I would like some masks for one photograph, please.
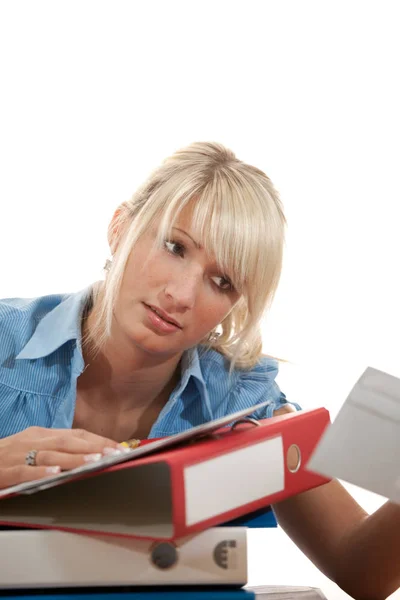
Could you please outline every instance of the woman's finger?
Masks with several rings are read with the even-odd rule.
[[[0,468],[0,489],[26,482],[40,479],[54,475],[60,472],[60,467],[55,465],[49,466],[36,466],[18,465],[10,467]]]
[[[37,452],[36,457],[36,465],[41,467],[46,466],[59,465],[62,470],[69,470],[87,464],[96,462],[104,456],[102,453],[80,454],[70,454],[62,452],[42,450]]]
[[[25,455],[30,449],[41,450],[49,450],[74,454],[89,454],[104,453],[104,449],[108,454],[113,450],[125,451],[126,449],[114,441],[85,431],[88,435],[81,434],[79,430],[52,430],[52,435],[40,436],[34,438],[29,435],[26,439],[20,438],[19,443],[19,449],[24,451]]]
[[[121,449],[120,444],[114,440],[92,433],[84,429],[73,429],[69,430],[74,438],[82,439],[86,441],[90,444],[96,445],[98,447],[110,447],[118,449]]]
[[[19,443],[31,446],[35,441],[38,448],[40,443],[40,447],[47,446],[47,441],[57,439],[58,447],[59,450],[64,450],[64,445],[66,450],[74,452],[75,451],[79,452],[88,449],[89,452],[97,452],[106,447],[121,449],[117,441],[87,431],[83,429],[55,429],[32,426],[18,433],[13,436]],[[76,450],[70,450],[70,443],[75,443]],[[81,446],[76,444],[81,440]]]
[[[130,450],[115,443],[113,447],[109,445],[104,447],[103,443],[91,443],[85,440],[71,436],[55,436],[51,438],[34,439],[10,445],[5,453],[4,448],[0,454],[0,463],[4,468],[9,467],[17,467],[22,465],[29,466],[47,466],[60,465],[62,470],[68,470],[84,464],[98,460],[103,456],[110,456],[128,452]],[[34,465],[27,465],[26,460],[28,456],[33,451],[37,451],[34,454]]]

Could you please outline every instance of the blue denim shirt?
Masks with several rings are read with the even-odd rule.
[[[0,437],[6,437],[33,425],[51,428],[72,428],[75,408],[77,379],[85,367],[82,353],[81,322],[83,310],[91,291],[90,287],[77,293],[52,295],[30,299],[0,299]],[[161,437],[183,431],[197,425],[267,400],[269,404],[253,413],[253,418],[270,418],[274,411],[287,403],[286,397],[280,390],[275,381],[278,370],[277,360],[265,357],[251,370],[236,369],[229,376],[229,363],[221,354],[213,350],[205,351],[200,347],[190,349],[183,354],[181,361],[181,378],[152,427],[148,437]],[[292,403],[298,410],[300,405]]]

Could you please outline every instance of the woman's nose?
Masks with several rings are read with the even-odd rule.
[[[193,308],[199,291],[200,281],[200,276],[196,273],[186,273],[188,272],[180,274],[172,280],[170,280],[165,288],[165,295],[174,301],[177,309],[185,310]]]

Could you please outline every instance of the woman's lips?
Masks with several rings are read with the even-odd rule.
[[[148,305],[144,303],[149,320],[154,327],[161,331],[165,333],[170,333],[178,331],[176,330],[182,329],[181,325],[177,323],[174,319],[170,318],[166,313],[157,307],[153,307],[152,305]]]

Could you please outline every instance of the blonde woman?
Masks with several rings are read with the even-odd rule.
[[[108,231],[111,259],[107,261],[105,279],[81,292],[27,300],[7,299],[0,303],[0,488],[98,459],[104,453],[120,452],[119,442],[132,437],[144,439],[169,435],[268,399],[268,406],[253,413],[258,419],[301,408],[288,402],[276,383],[277,361],[261,355],[260,320],[273,299],[280,278],[285,220],[278,194],[264,172],[237,159],[231,151],[216,143],[195,143],[169,157],[134,195],[116,210]],[[400,585],[400,508],[388,503],[369,517],[336,480],[273,506],[279,523],[304,552],[329,577],[355,598],[385,598]]]

